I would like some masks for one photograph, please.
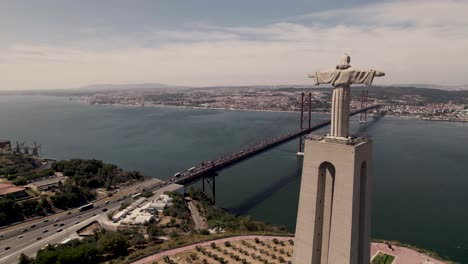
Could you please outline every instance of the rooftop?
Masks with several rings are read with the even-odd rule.
[[[17,186],[10,183],[0,183],[0,196],[6,195],[11,193],[15,193],[20,191],[24,191],[26,189],[23,187]]]
[[[366,137],[352,136],[348,138],[330,137],[332,136],[324,135],[314,135],[310,134],[307,136],[307,140],[308,139],[316,141],[321,141],[329,143],[333,143],[356,146],[366,142],[370,140],[370,139]]]

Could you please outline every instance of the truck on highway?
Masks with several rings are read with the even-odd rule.
[[[91,203],[84,205],[78,208],[80,212],[81,212],[92,209],[93,207],[94,209],[94,205]]]

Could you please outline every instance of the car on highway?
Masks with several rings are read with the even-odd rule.
[[[20,239],[23,238],[23,235],[21,235],[17,237]]]
[[[33,228],[37,226],[34,224],[30,226],[32,227],[30,228]]]
[[[66,213],[68,214],[66,215],[69,215],[73,212],[70,211]]]
[[[22,232],[24,233],[28,231],[27,229],[23,229]]]
[[[73,224],[77,224],[81,222],[77,221]]]
[[[60,228],[59,228],[55,231],[60,232],[63,230]]]
[[[109,204],[110,201],[108,200],[106,201],[105,202],[106,205]]]
[[[52,225],[55,227],[59,225],[56,223]]]
[[[61,223],[59,226],[62,227],[60,226],[64,226],[64,223]]]
[[[55,218],[54,222],[58,222],[59,220],[59,218]]]
[[[42,238],[41,237],[37,237],[36,240],[41,240]]]
[[[108,209],[107,208],[103,208],[102,211],[102,212],[106,212]]]
[[[9,250],[11,247],[7,246],[6,248],[5,246],[5,250]]]
[[[43,230],[43,233],[47,233],[48,232],[47,228],[46,230]]]
[[[79,216],[78,214],[77,218],[81,218],[80,214]]]
[[[46,219],[42,222],[48,222],[50,220]]]

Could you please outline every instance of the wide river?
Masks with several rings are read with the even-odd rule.
[[[0,138],[31,143],[35,140],[42,145],[42,155],[58,159],[81,158],[95,158],[110,162],[129,170],[138,170],[155,178],[164,179],[195,165],[268,138],[297,129],[299,121],[297,113],[231,111],[160,107],[138,107],[91,105],[70,101],[65,97],[31,96],[0,96]],[[362,132],[371,135],[374,141],[374,186],[372,228],[372,237],[409,243],[437,252],[443,257],[468,264],[468,123],[431,122],[390,117],[385,117],[369,124]],[[302,160],[295,155],[297,151],[297,140],[223,171],[217,179],[217,204],[232,211],[272,223],[285,225],[294,233],[298,200]],[[314,123],[325,119],[328,115],[314,115]],[[359,129],[357,119],[352,118],[354,132]]]

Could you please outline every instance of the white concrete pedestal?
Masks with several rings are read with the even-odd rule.
[[[325,137],[319,140],[306,139],[305,144],[303,170],[302,174],[293,259],[293,264],[361,264],[370,262],[371,199],[372,185],[371,169],[372,165],[372,142],[368,139],[345,140]]]

